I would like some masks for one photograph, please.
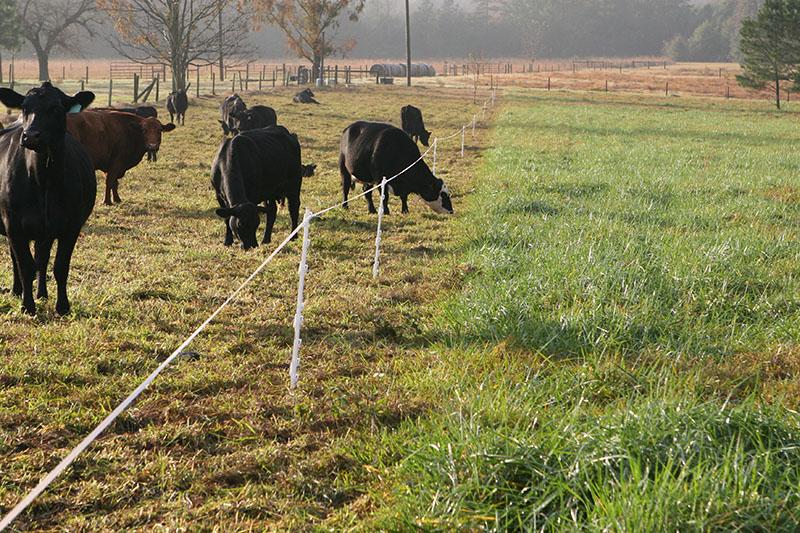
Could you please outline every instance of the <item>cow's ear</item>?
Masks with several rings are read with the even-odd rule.
[[[170,123],[162,125],[162,131],[164,132],[168,132],[172,131],[176,129],[176,127],[174,123]]]
[[[224,218],[228,218],[234,215],[234,210],[231,208],[218,208],[215,212],[219,217]]]
[[[72,97],[69,100],[67,108],[72,108],[75,104],[80,105],[81,110],[85,109],[91,105],[95,98],[95,93],[88,91],[82,91],[77,93]]]
[[[24,96],[16,92],[11,89],[5,88],[0,88],[0,100],[7,108],[12,109],[20,109],[24,100]]]

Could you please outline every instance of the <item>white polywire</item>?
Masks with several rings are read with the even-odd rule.
[[[310,223],[313,216],[313,212],[307,208],[303,220],[303,240],[301,256],[298,271],[298,286],[296,310],[294,321],[294,340],[290,368],[290,380],[292,389],[296,388],[299,376],[298,375],[300,351],[302,341],[300,335],[304,319],[303,314],[305,306],[304,291],[306,275],[308,268],[307,264],[308,252],[310,241]]]
[[[217,315],[233,301],[238,295],[274,258],[289,242],[294,235],[299,231],[300,227],[293,230],[288,236],[233,293],[163,362],[122,402],[53,469],[8,513],[3,518],[0,522],[0,532],[6,528],[62,473],[67,469],[74,460],[98,438],[100,434],[110,426],[118,416],[128,408],[144,391],[191,343],[213,320]]]
[[[373,278],[377,279],[379,275],[380,251],[380,247],[382,236],[382,221],[385,209],[384,206],[384,200],[386,193],[387,180],[385,176],[381,183],[381,196],[378,211],[378,218],[375,245],[375,252],[373,268]]]

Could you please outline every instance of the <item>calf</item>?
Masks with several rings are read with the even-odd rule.
[[[256,232],[260,223],[260,212],[266,213],[266,225],[262,243],[269,243],[276,218],[277,204],[287,198],[293,231],[298,225],[302,179],[301,160],[301,147],[296,137],[282,126],[267,128],[244,131],[233,137],[224,139],[215,157],[212,168],[212,182],[220,208],[215,213],[225,220],[226,229],[224,243],[227,247],[233,244],[234,236],[238,238],[244,250],[257,247]]]
[[[400,197],[402,204],[402,213],[408,213],[407,199],[410,193],[417,193],[435,212],[453,214],[453,208],[447,186],[431,172],[424,160],[420,159],[420,152],[416,144],[401,130],[388,124],[359,121],[352,124],[344,130],[341,141],[339,164],[342,181],[344,207],[347,208],[349,190],[354,186],[353,179],[363,183],[365,190],[380,183],[383,177],[391,178],[408,167],[411,167],[388,184],[389,191]],[[370,213],[376,213],[371,192],[365,196]],[[388,192],[384,200],[385,213],[388,213]]]
[[[315,95],[310,89],[306,88],[296,94],[293,98],[293,102],[307,104],[311,103],[316,104],[320,103],[315,99]]]
[[[23,311],[33,315],[37,312],[33,294],[33,280],[38,271],[37,298],[47,298],[46,273],[53,243],[57,240],[58,246],[53,270],[57,286],[56,311],[63,316],[71,310],[67,294],[67,284],[72,254],[81,230],[92,211],[96,194],[96,181],[90,160],[83,147],[66,132],[67,110],[83,109],[92,103],[95,94],[81,91],[71,98],[47,82],[23,96],[10,89],[0,87],[0,101],[8,108],[21,109],[21,120],[8,129],[0,131],[0,233],[7,236],[11,253],[14,295],[22,296]],[[34,241],[34,256],[30,248],[30,241]]]
[[[221,119],[220,121],[224,134],[227,135],[233,131],[235,124],[232,116],[247,110],[246,104],[238,94],[233,94],[233,95],[226,97],[220,106]]]
[[[185,114],[189,106],[189,103],[187,94],[191,84],[190,82],[185,89],[180,90],[173,92],[168,95],[166,104],[170,117],[170,123],[176,123],[175,117],[181,125],[185,125]]]
[[[425,129],[424,123],[421,110],[411,105],[408,105],[401,108],[401,122],[403,131],[407,133],[415,142],[421,141],[424,146],[428,147],[431,133]]]
[[[162,132],[168,132],[175,129],[175,124],[163,125],[155,118],[143,118],[133,114],[113,111],[96,111],[88,110],[80,113],[67,115],[67,131],[84,146],[88,153],[94,169],[103,171],[106,175],[104,203],[110,206],[114,202],[121,202],[118,190],[119,180],[125,175],[126,171],[138,165],[144,155],[148,154],[148,160],[156,161],[161,142]]]

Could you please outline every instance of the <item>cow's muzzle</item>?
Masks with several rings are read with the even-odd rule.
[[[39,131],[31,130],[23,131],[21,139],[21,144],[24,148],[34,150],[32,151],[38,152],[42,150],[42,136]]]

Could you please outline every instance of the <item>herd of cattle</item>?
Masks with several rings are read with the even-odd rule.
[[[96,95],[82,91],[70,97],[47,81],[25,95],[0,87],[0,100],[7,108],[21,110],[18,120],[0,131],[0,232],[9,242],[13,274],[13,294],[22,297],[23,312],[36,314],[32,282],[38,277],[36,298],[47,298],[46,273],[54,241],[59,241],[53,268],[57,289],[56,311],[63,316],[70,311],[67,283],[73,250],[82,228],[93,210],[97,192],[95,169],[106,173],[104,204],[119,202],[118,181],[147,155],[149,161],[156,161],[163,133],[175,130],[175,119],[183,125],[189,105],[186,89],[169,95],[167,102],[171,123],[161,124],[156,109],[148,106],[127,109],[89,108]],[[287,201],[293,230],[298,226],[302,180],[314,173],[316,165],[303,165],[298,137],[279,124],[275,110],[266,106],[247,107],[238,94],[226,98],[220,108],[224,137],[214,158],[211,181],[219,206],[215,213],[225,221],[225,246],[238,239],[243,249],[256,248],[260,213],[266,213],[266,226],[261,243],[270,242],[278,205]],[[415,139],[427,145],[431,133],[425,130],[420,110],[408,105],[401,110],[402,130],[388,124],[359,121],[348,126],[342,134],[339,159],[344,209],[357,180],[367,190],[384,179],[403,172],[389,184],[389,192],[401,198],[403,213],[408,211],[408,195],[417,193],[436,213],[454,213],[447,186],[433,174],[420,155]],[[376,212],[371,192],[365,196],[370,213]],[[388,193],[383,203],[388,214]],[[313,99],[313,93],[301,97]]]

